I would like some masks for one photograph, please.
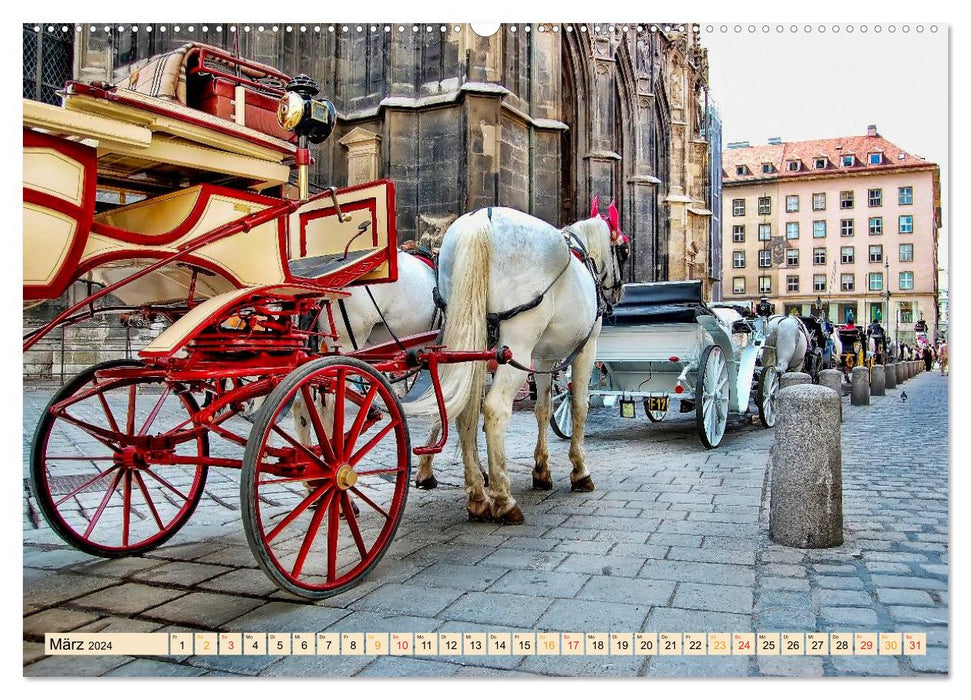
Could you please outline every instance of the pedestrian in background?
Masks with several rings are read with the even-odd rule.
[[[925,366],[925,371],[931,371],[933,363],[933,357],[930,345],[925,345],[923,349],[923,359]]]
[[[946,340],[942,340],[939,347],[938,353],[941,371],[941,376],[947,376],[948,372],[948,350]]]

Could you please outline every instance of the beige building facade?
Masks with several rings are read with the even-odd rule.
[[[791,143],[775,140],[767,145],[730,144],[723,154],[723,283],[725,300],[749,304],[766,295],[780,313],[814,314],[818,305],[829,319],[841,325],[850,321],[864,325],[876,320],[900,343],[913,343],[921,321],[926,323],[929,339],[936,336],[938,318],[937,243],[940,220],[939,167],[907,152],[879,135],[875,126],[870,126],[867,135]]]

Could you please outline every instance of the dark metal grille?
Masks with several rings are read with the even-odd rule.
[[[60,104],[60,98],[56,93],[72,78],[74,30],[72,25],[68,25],[68,31],[62,31],[62,25],[54,25],[54,31],[48,31],[47,25],[41,25],[41,32],[35,31],[33,24],[24,24],[23,29],[23,97],[51,104]]]

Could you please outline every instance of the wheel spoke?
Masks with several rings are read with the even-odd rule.
[[[369,452],[393,429],[398,425],[399,420],[392,420],[387,426],[386,426],[362,447],[347,461],[352,467],[356,465],[361,458]]]
[[[315,501],[327,492],[332,486],[331,482],[326,482],[312,491],[272,530],[264,537],[265,541],[269,543],[284,529],[298,517]],[[319,504],[317,509],[320,510]]]
[[[356,472],[357,476],[360,477],[373,475],[398,473],[404,470],[401,468],[383,468],[381,469],[377,469],[365,471],[360,471]]]
[[[139,472],[135,470],[134,476],[146,502],[160,530],[164,530],[165,528],[154,502],[151,498],[148,490],[143,478]]]
[[[174,486],[165,479],[148,468],[145,468],[143,471],[174,493],[176,494],[184,500],[189,500],[189,497]]]
[[[112,482],[111,486],[107,490],[99,505],[91,519],[83,535],[83,539],[88,539],[98,522],[115,490],[122,477],[122,472],[119,470]]]
[[[55,506],[59,506],[69,499],[110,474],[119,468],[116,464],[107,470],[98,474],[94,477],[72,491],[59,500],[55,502]]]
[[[328,494],[326,503],[320,504],[316,510],[312,518],[293,567],[291,571],[292,578],[299,578],[302,569],[318,531],[326,510],[327,510],[334,498],[334,493],[333,491]]]
[[[303,453],[313,461],[318,466],[324,469],[328,468],[324,462],[307,447],[291,436],[275,423],[270,429],[282,437],[295,448],[299,451]]]
[[[386,519],[390,519],[390,515],[373,501],[354,486],[349,490],[351,491],[374,509],[383,515]]]
[[[312,393],[308,385],[301,386],[301,393],[304,399],[305,406],[313,428],[323,452],[327,455],[327,459],[332,461],[336,459],[333,448],[324,428],[318,411],[316,402],[313,400]]]
[[[130,436],[134,434],[135,411],[136,401],[136,384],[131,384],[129,387],[128,410],[125,433]]]
[[[344,513],[353,538],[356,544],[363,561],[367,556],[367,549],[362,537],[354,510],[346,491],[341,494],[342,509]]]
[[[131,507],[131,471],[127,469],[124,472],[123,498],[122,547],[129,547]]]
[[[119,432],[112,433],[103,429],[72,416],[65,411],[60,417],[66,421],[77,426],[90,436],[94,438],[114,452],[119,451],[119,446],[110,441],[124,436]]]
[[[165,388],[153,408],[141,429],[139,431],[138,435],[141,436],[145,435],[155,420],[165,400],[169,396],[171,389],[167,384]]]
[[[116,432],[120,432],[120,430],[113,414],[108,404],[103,392],[98,392],[97,396],[112,430]],[[97,386],[98,382],[96,378],[93,378],[93,384]]]
[[[344,407],[346,388],[345,384],[346,376],[346,370],[338,368],[337,374],[334,403],[333,430],[333,444],[335,457],[341,459],[345,459],[344,444]]]
[[[337,560],[339,517],[341,509],[341,498],[334,498],[328,510],[327,551],[327,578],[328,582],[332,582],[336,579],[337,567]]]
[[[343,452],[346,454],[353,451],[356,442],[360,435],[363,426],[378,390],[378,383],[373,381],[370,389],[359,407],[358,413],[347,437]]]

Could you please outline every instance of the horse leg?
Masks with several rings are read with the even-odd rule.
[[[583,449],[585,425],[588,411],[588,399],[589,385],[596,353],[596,332],[588,341],[572,364],[572,379],[573,389],[571,395],[573,414],[573,431],[569,455],[573,468],[570,476],[571,490],[582,492],[594,491],[595,485],[586,468]]]
[[[489,494],[492,500],[492,514],[496,521],[505,524],[520,524],[524,522],[524,516],[510,493],[510,484],[506,465],[505,444],[505,433],[511,416],[513,400],[525,380],[527,373],[507,365],[500,365],[495,375],[492,386],[485,399],[483,406],[489,467]],[[531,356],[530,348],[521,346],[513,347],[508,343],[502,343],[510,346],[513,352],[513,357],[523,361]]]
[[[471,400],[456,418],[456,425],[460,440],[466,488],[468,499],[467,508],[469,520],[480,522],[492,522],[492,503],[485,489],[488,484],[484,478],[482,466],[478,456],[477,427],[482,403],[478,400]]]
[[[550,375],[544,373],[554,366],[552,362],[538,359],[535,363],[536,371],[534,377],[536,388],[536,395],[535,414],[538,429],[537,440],[534,452],[534,461],[535,465],[532,474],[532,488],[539,490],[553,490],[553,483],[549,469],[548,436],[548,427],[551,411],[551,391],[552,381]]]
[[[415,483],[417,488],[427,490],[436,488],[438,484],[432,469],[433,455],[421,455]],[[441,426],[436,424],[430,432],[427,442],[427,444],[431,444],[437,441],[441,432]]]

